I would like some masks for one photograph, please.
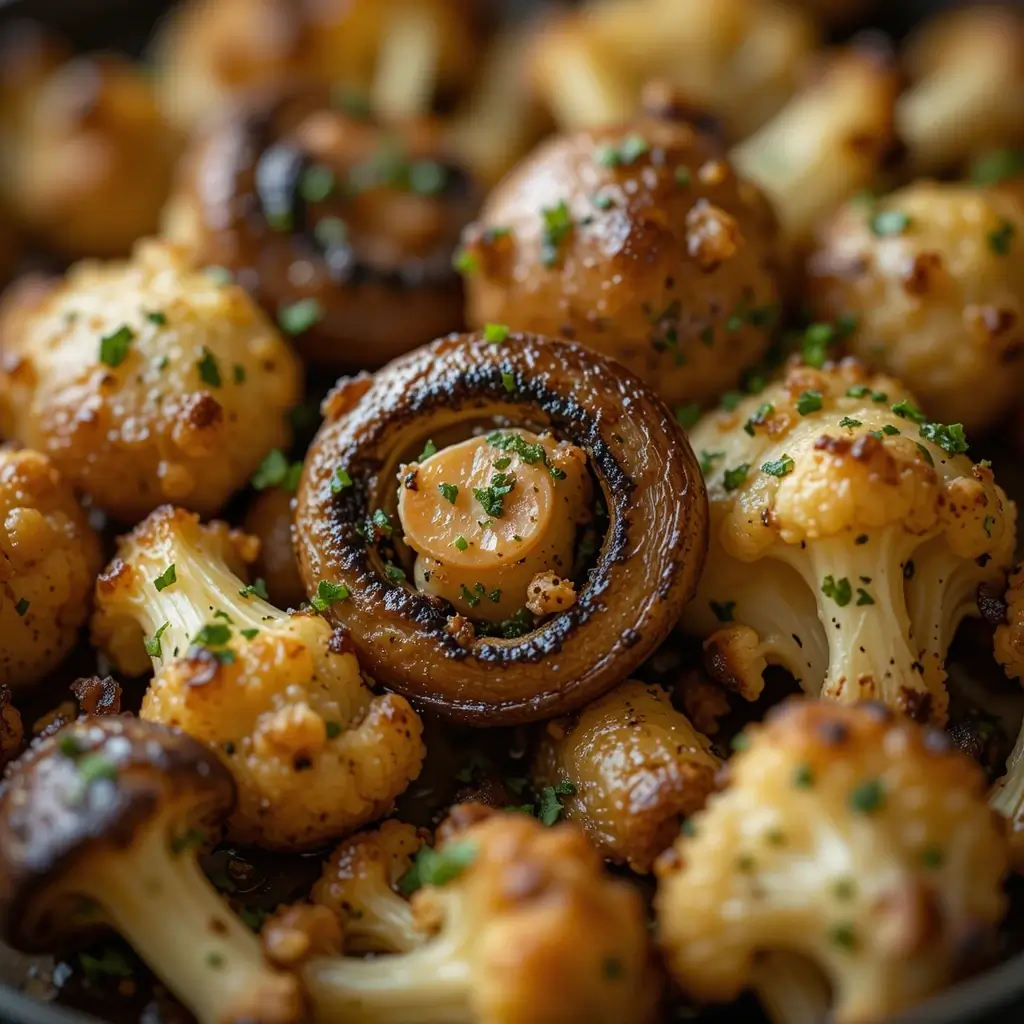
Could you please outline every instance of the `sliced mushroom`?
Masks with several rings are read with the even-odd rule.
[[[453,718],[486,725],[535,720],[579,707],[628,677],[670,631],[699,577],[707,542],[706,498],[699,468],[681,429],[657,397],[622,367],[576,344],[505,332],[494,325],[484,334],[450,336],[395,362],[375,376],[344,381],[325,402],[326,421],[310,450],[298,495],[295,524],[299,562],[309,592],[347,595],[326,605],[326,614],[348,630],[365,670],[380,682]],[[607,528],[589,567],[578,544],[576,569],[562,569],[574,579],[575,598],[538,624],[526,611],[502,623],[487,622],[490,604],[507,601],[489,574],[512,571],[521,559],[536,558],[526,576],[553,570],[566,515],[574,516],[585,537],[594,535],[568,462],[579,457],[598,497],[589,512],[607,511]],[[459,597],[422,593],[423,565],[414,572],[414,552],[402,537],[402,529],[422,560],[424,543],[450,536],[450,562],[482,578]],[[403,512],[402,495],[421,486],[435,511]],[[469,540],[488,550],[474,565]],[[495,553],[507,553],[513,564],[501,564]],[[460,478],[437,481],[438,465],[442,473]]]

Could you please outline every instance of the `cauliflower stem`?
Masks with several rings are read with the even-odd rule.
[[[798,955],[782,952],[774,952],[764,956],[752,969],[753,987],[766,1014],[773,1024],[819,1024],[828,1018],[831,1001],[829,981],[811,961]]]

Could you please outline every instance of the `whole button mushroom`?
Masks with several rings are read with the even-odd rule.
[[[475,212],[478,196],[469,176],[447,156],[438,123],[424,118],[382,122],[365,112],[337,102],[326,87],[282,88],[225,111],[184,157],[180,182],[165,212],[165,229],[171,238],[182,243],[199,263],[227,268],[246,287],[313,363],[352,369],[378,365],[462,324],[462,289],[451,262],[462,228]]]
[[[531,721],[580,707],[627,677],[670,631],[700,574],[707,540],[706,500],[699,468],[680,427],[657,397],[621,366],[575,344],[510,333],[499,324],[478,335],[450,336],[396,361],[372,378],[343,381],[324,404],[326,420],[307,457],[295,513],[297,552],[308,592],[344,592],[325,612],[346,629],[364,668],[374,679],[451,717],[483,724]]]
[[[298,981],[265,965],[257,938],[233,913],[200,871],[195,850],[232,807],[236,793],[230,775],[214,755],[183,733],[130,718],[85,716],[34,746],[10,771],[0,802],[0,939],[24,952],[52,952],[62,938],[104,925],[115,927],[202,1024],[240,1024],[244,1021],[291,1024],[305,1019],[304,1001]]]
[[[473,327],[497,320],[521,330],[574,340],[622,362],[670,403],[708,402],[738,382],[744,368],[758,361],[768,346],[779,300],[775,221],[758,188],[738,178],[719,139],[693,122],[691,113],[667,90],[647,89],[642,112],[633,122],[555,137],[539,146],[492,193],[476,222],[466,229],[457,262],[467,285],[467,318]]]

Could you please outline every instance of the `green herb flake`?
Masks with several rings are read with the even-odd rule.
[[[316,203],[324,201],[331,196],[335,189],[336,183],[335,173],[330,167],[320,164],[313,164],[304,171],[301,177],[299,185],[299,192],[303,200],[308,203]]]
[[[480,268],[478,259],[464,247],[460,247],[455,253],[452,261],[453,267],[460,275],[467,276],[472,275],[478,272]]]
[[[930,452],[924,445],[919,442],[915,442],[917,448],[924,461],[930,466],[934,466],[934,459]]]
[[[891,406],[891,411],[898,416],[905,419],[909,419],[919,424],[924,424],[927,420],[926,415],[908,400],[904,399],[896,403]]]
[[[854,949],[857,945],[855,932],[852,925],[844,922],[834,925],[829,931],[828,937],[831,944],[848,951]]]
[[[757,427],[763,425],[775,412],[774,406],[770,403],[763,403],[746,422],[743,429],[751,437],[755,436]]]
[[[509,336],[509,328],[506,324],[490,323],[485,324],[483,333],[484,339],[488,344],[498,345],[504,342]]]
[[[853,595],[852,587],[848,578],[844,577],[836,581],[832,575],[826,575],[823,580],[821,591],[825,596],[834,600],[839,607],[844,607],[850,603]]]
[[[389,560],[385,564],[384,570],[386,578],[392,582],[398,582],[406,580],[406,575],[403,569]]]
[[[267,454],[250,481],[255,490],[261,491],[273,487],[279,487],[293,493],[297,488],[302,469],[301,462],[291,463],[280,449],[273,449]]]
[[[976,156],[971,164],[970,177],[972,184],[979,187],[988,187],[1013,178],[1024,176],[1024,149],[1013,149],[1007,148],[995,150]]]
[[[899,429],[890,424],[886,424],[881,428],[880,433],[886,436],[895,436],[900,434]]]
[[[203,345],[201,357],[197,362],[196,366],[202,381],[212,387],[222,387],[222,378],[218,363],[212,352]]]
[[[804,789],[811,788],[814,784],[814,772],[812,767],[807,764],[801,764],[796,767],[793,774],[793,785],[797,788]]]
[[[725,456],[725,451],[711,452],[702,449],[699,454],[699,462],[702,473],[706,476],[710,475],[713,471],[715,461]]]
[[[726,623],[734,621],[734,610],[737,602],[733,601],[721,602],[709,601],[709,605],[712,612],[720,623]]]
[[[135,333],[126,323],[111,333],[101,337],[99,349],[99,361],[112,368],[118,367],[127,359]]]
[[[879,237],[899,236],[906,232],[911,222],[910,218],[906,213],[896,210],[878,212],[872,217],[869,223],[872,233]]]
[[[945,859],[943,851],[941,848],[933,845],[928,847],[922,852],[921,861],[924,867],[931,869],[936,869],[942,866]]]
[[[459,490],[458,486],[448,483],[439,483],[438,489],[443,497],[451,504],[455,504],[457,499]]]
[[[964,429],[961,423],[945,425],[937,423],[923,423],[920,427],[920,435],[936,444],[946,452],[952,455],[961,454],[967,452],[969,448],[965,435]]]
[[[879,810],[884,806],[885,798],[883,785],[879,779],[871,779],[860,784],[851,791],[849,801],[851,808],[858,813],[865,814],[871,814]]]
[[[20,617],[24,617],[27,613],[30,607],[30,602],[26,599],[22,598],[18,600],[15,606],[16,614]]]
[[[995,518],[990,516],[991,517],[985,517],[983,524],[984,532],[985,530],[986,537],[991,538],[992,534],[992,529],[996,522]]]
[[[459,877],[476,859],[478,849],[475,843],[464,840],[445,844],[440,850],[426,846],[419,850],[409,870],[398,880],[397,887],[401,894],[408,896],[425,885],[442,886]]]
[[[77,770],[80,780],[86,785],[98,780],[116,780],[118,776],[118,765],[102,754],[95,753],[84,756],[77,763]]]
[[[846,416],[844,416],[839,422],[838,426],[845,428],[855,428],[862,425],[862,421]]]
[[[453,543],[457,550],[464,551],[468,549],[468,543],[462,535],[456,537]]]
[[[259,628],[252,627],[254,628],[244,628],[239,630],[240,635],[244,637],[245,639],[250,640],[254,639],[260,632]]]
[[[428,440],[424,446],[422,451],[416,460],[418,462],[422,462],[436,454],[438,449],[432,440]]]
[[[684,429],[689,430],[700,420],[702,410],[699,403],[693,402],[679,405],[675,407],[674,414],[677,421]]]
[[[553,786],[544,786],[539,794],[538,817],[542,824],[550,827],[558,821],[563,811],[563,804],[560,797],[576,795],[576,788],[574,784],[568,781],[563,781]]]
[[[784,454],[777,460],[769,461],[761,465],[761,470],[769,475],[777,477],[783,477],[793,471],[795,465],[794,460],[789,456]]]
[[[269,600],[269,596],[265,582],[262,578],[257,578],[253,583],[247,585],[238,591],[239,596],[246,598],[251,596],[255,596],[264,600]]]
[[[320,303],[316,298],[308,297],[285,306],[279,309],[277,318],[279,326],[288,334],[292,336],[297,336],[309,330],[323,319],[324,312]]]
[[[164,571],[153,580],[153,584],[158,592],[161,592],[177,582],[175,563],[171,563]]]
[[[987,236],[989,249],[995,254],[1001,256],[1008,256],[1016,231],[1015,226],[1008,220],[1004,219],[999,228],[989,232]]]
[[[319,613],[324,613],[334,604],[348,599],[350,595],[349,589],[343,584],[321,579],[317,585],[317,589],[310,602],[311,606]]]
[[[554,207],[542,208],[541,213],[543,223],[541,261],[544,266],[549,268],[555,265],[558,259],[558,249],[562,242],[572,230],[573,224],[572,216],[568,206],[564,200],[560,200]]]
[[[148,311],[144,313],[145,319],[157,326],[165,326],[168,322],[166,315],[163,311],[155,310],[153,311]]]
[[[338,494],[353,485],[353,481],[349,473],[346,468],[339,466],[334,469],[330,481],[330,486],[332,494]]]
[[[808,390],[801,393],[798,397],[795,404],[797,412],[802,416],[821,410],[823,406],[823,397],[820,391],[816,390]]]
[[[144,647],[146,652],[150,657],[157,658],[162,657],[161,637],[170,625],[169,621],[165,621],[156,631],[152,636],[144,637]]]
[[[342,731],[342,727],[340,723],[336,721],[325,721],[325,732],[328,740],[333,739],[340,735]]]
[[[390,516],[382,509],[377,508],[374,512],[371,518],[372,525],[383,534],[388,537],[392,536],[393,532],[393,525]]]
[[[862,588],[857,588],[857,597],[856,606],[863,606],[874,605],[876,602],[867,591]]]
[[[726,470],[723,476],[723,485],[726,492],[730,492],[735,490],[742,486],[747,479],[750,467],[748,463],[743,463],[733,468]]]
[[[731,390],[724,393],[720,400],[720,405],[723,410],[727,412],[733,412],[743,400],[744,396],[743,392],[736,390]]]
[[[516,389],[514,374],[510,371],[502,371],[500,376],[505,391],[509,393],[514,393]]]

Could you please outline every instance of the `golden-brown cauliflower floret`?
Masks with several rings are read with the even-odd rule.
[[[747,697],[757,696],[765,663],[781,664],[798,678],[806,692],[847,701],[874,697],[918,720],[942,723],[946,719],[945,655],[961,619],[979,614],[977,596],[980,585],[1001,586],[1014,549],[1016,512],[985,463],[971,464],[962,427],[927,422],[907,390],[892,378],[868,375],[860,364],[849,360],[817,370],[794,362],[760,394],[744,399],[732,410],[706,414],[689,435],[705,466],[711,513],[711,542],[702,583],[682,619],[683,629],[705,637],[711,673]]]
[[[781,949],[810,958],[828,975],[834,991],[834,1019],[841,1024],[877,1020],[905,1009],[953,980],[969,950],[990,940],[1006,906],[1001,887],[1007,864],[1006,840],[985,802],[983,774],[970,759],[954,751],[946,735],[894,716],[878,703],[844,708],[828,702],[793,700],[746,733],[747,745],[729,764],[729,783],[692,822],[692,829],[658,863],[659,887],[655,902],[660,942],[673,975],[689,994],[700,1001],[728,1001],[749,982],[756,953]]]
[[[306,598],[305,588],[300,575],[292,543],[292,505],[293,491],[286,486],[289,482],[286,478],[280,485],[266,487],[249,508],[244,521],[245,532],[257,537],[260,542],[259,554],[253,568],[256,575],[263,579],[271,601],[281,608],[298,608]],[[276,448],[267,459],[282,467],[287,465],[284,456]],[[259,472],[253,482],[258,485],[261,481]]]
[[[658,991],[648,972],[648,944],[640,895],[625,883],[605,877],[599,857],[580,832],[565,823],[550,829],[526,814],[491,812],[477,804],[457,807],[436,849],[422,849],[406,886],[423,885],[412,897],[416,919],[436,934],[412,952],[368,959],[328,958],[309,961],[303,975],[321,1018],[359,1024],[449,1024],[456,1021],[472,1024],[562,1024],[579,1021],[609,1024],[650,1021]]]
[[[237,841],[289,849],[315,846],[386,814],[397,797],[420,770],[423,754],[421,721],[405,699],[395,695],[375,696],[363,680],[355,656],[347,650],[345,637],[312,611],[285,614],[267,602],[233,570],[239,560],[251,562],[256,544],[252,538],[230,534],[223,524],[200,525],[196,515],[165,505],[119,541],[119,555],[97,582],[97,608],[92,625],[93,640],[122,671],[140,673],[152,661],[156,673],[143,700],[140,717],[180,728],[218,751],[234,775],[239,790],[237,808],[229,822],[229,834]],[[340,589],[322,586],[313,601],[317,608],[345,598]]]
[[[60,663],[74,645],[79,631],[88,615],[88,600],[101,558],[99,542],[74,496],[48,458],[34,451],[0,449],[0,684],[16,688],[36,682]]]
[[[270,449],[286,445],[290,433],[285,412],[299,399],[300,375],[296,357],[243,290],[189,267],[178,250],[158,242],[140,242],[132,261],[104,264],[86,262],[74,266],[61,284],[39,300],[35,310],[15,309],[14,324],[1,325],[5,348],[0,366],[0,431],[50,456],[67,481],[92,495],[98,505],[122,521],[136,522],[163,501],[171,500],[204,513],[214,513],[246,481]]]
[[[15,120],[6,139],[4,187],[9,205],[28,233],[52,250],[71,256],[121,256],[128,253],[136,239],[157,230],[160,212],[169,191],[174,163],[182,140],[158,109],[153,79],[144,69],[117,55],[103,54],[76,58],[23,87],[7,115]]]
[[[561,794],[565,817],[580,828],[603,856],[644,873],[678,833],[681,819],[700,809],[713,787],[714,776],[720,764],[709,743],[672,704],[669,695],[658,686],[629,680],[574,716],[548,722],[533,767],[533,780],[538,791],[549,785]]]
[[[342,924],[345,953],[385,952],[396,953],[409,951],[424,941],[428,935],[417,927],[411,905],[397,890],[398,881],[411,869],[414,857],[426,841],[423,832],[412,825],[390,819],[373,831],[360,833],[342,842],[333,852],[311,894],[312,901],[333,911]]]
[[[928,413],[943,422],[962,422],[969,432],[994,425],[1016,401],[1022,382],[1021,360],[1024,344],[1024,201],[1004,190],[922,181],[896,192],[878,202],[858,199],[845,204],[821,230],[817,248],[807,263],[808,291],[813,312],[824,320],[851,313],[857,324],[848,341],[849,349],[873,367],[898,376],[912,389]]]

